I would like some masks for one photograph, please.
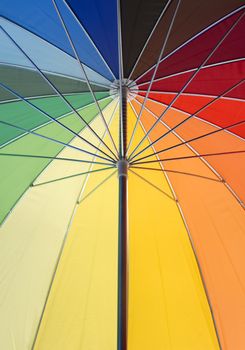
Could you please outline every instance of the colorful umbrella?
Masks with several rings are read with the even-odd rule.
[[[245,258],[244,176],[245,56],[244,33],[245,29],[244,2],[240,0],[120,0],[52,0],[32,1],[2,0],[0,6],[0,226],[0,350],[217,350],[245,350]]]

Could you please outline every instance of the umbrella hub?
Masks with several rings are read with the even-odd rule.
[[[129,164],[127,160],[123,158],[121,159],[119,159],[117,163],[118,173],[118,177],[124,176],[127,177],[128,172],[128,168]]]
[[[138,88],[137,84],[133,81],[128,79],[122,79],[122,87],[126,89],[127,93],[127,99],[129,100],[133,100],[138,94]],[[114,81],[110,86],[110,95],[115,97],[120,96],[120,85],[119,80],[114,80]]]

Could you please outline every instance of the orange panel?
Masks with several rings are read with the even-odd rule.
[[[213,307],[214,313],[223,350],[245,350],[245,344],[245,221],[244,211],[242,207],[223,183],[217,179],[214,174],[202,160],[197,158],[187,160],[164,162],[163,166],[169,170],[168,174],[181,206],[192,236],[193,241]],[[240,184],[242,179],[237,170],[240,166],[240,157],[231,156],[226,159],[224,155],[221,160],[217,157],[212,157],[212,162],[216,168],[232,181],[233,185]],[[218,137],[195,144],[199,151],[215,151],[221,148],[225,149],[235,147],[239,148],[241,140],[226,133],[220,132]],[[189,126],[188,130],[183,128],[181,133],[189,138],[192,133],[192,125],[194,130],[203,127],[199,132],[202,133],[213,127],[203,123],[196,120]],[[185,145],[171,151],[162,153],[160,157],[172,155],[180,157],[187,154],[194,154]],[[156,151],[165,148],[171,145],[175,136],[175,144],[180,142],[175,135],[163,139],[155,145]],[[145,112],[142,116],[142,123],[147,131],[155,120],[150,114]],[[184,116],[173,110],[168,115],[168,121],[171,117],[174,124]],[[156,139],[159,134],[159,130],[163,131],[163,127],[161,123],[151,134],[151,140]],[[154,112],[159,115],[162,109],[161,105],[153,103]],[[186,172],[190,174],[182,174]]]
[[[219,156],[205,157],[209,163],[231,187],[242,201],[245,202],[245,183],[244,179],[245,169],[245,153],[238,154]],[[199,154],[214,153],[220,153],[224,152],[245,150],[245,145],[244,140],[226,131],[222,131],[212,135],[191,143],[191,145]],[[192,118],[181,126],[175,129],[175,132],[185,140],[188,140],[198,136],[206,134],[218,129],[216,127],[201,120],[196,118]],[[184,113],[171,109],[166,114],[163,118],[164,122],[172,128],[188,116]],[[146,106],[157,115],[159,116],[165,108],[156,102],[148,101]],[[157,143],[158,149],[162,149],[181,142],[175,138],[176,141],[170,140],[170,136],[163,139],[161,142]],[[161,158],[168,158],[172,156],[180,157],[180,151],[183,152],[183,145],[169,152],[162,153]],[[166,131],[159,127],[151,135],[152,140],[154,140]],[[175,150],[174,155],[172,152]]]

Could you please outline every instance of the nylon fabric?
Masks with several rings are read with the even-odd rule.
[[[244,4],[243,0],[212,0],[200,1],[186,0],[181,2],[171,33],[164,52],[164,58],[170,56],[170,60],[174,66],[180,68],[187,64],[188,65],[192,64],[196,56],[200,58],[201,52],[208,44],[203,45],[199,45],[198,41],[201,36],[207,29],[207,36],[210,31],[214,31],[208,27],[214,25],[219,26],[218,22],[233,12],[243,8]],[[132,79],[136,79],[153,66],[156,62],[165,38],[162,34],[167,32],[174,8],[176,9],[177,1],[172,1],[168,10],[161,19],[150,40],[146,47],[138,64],[132,75]],[[185,56],[183,50],[182,55],[178,56],[178,51],[181,51],[181,46],[185,47],[186,44],[190,48],[192,44],[187,44],[187,42],[197,40],[198,45],[195,50],[192,56],[189,56],[188,60],[183,59]],[[168,65],[163,63],[162,66],[163,71],[170,68]],[[198,51],[197,47],[199,47],[203,49]],[[223,25],[223,21],[221,21],[221,28]],[[175,59],[179,56],[180,60]],[[197,35],[197,39],[193,38]],[[233,56],[233,52],[229,53]],[[231,44],[234,45],[235,41]]]
[[[47,350],[51,349],[74,350],[91,349],[112,350],[116,349],[117,333],[117,247],[118,225],[118,179],[114,169],[104,173],[90,174],[85,188],[82,194],[68,234],[68,238],[56,274],[38,335],[35,350]],[[112,135],[117,140],[118,112],[111,126]],[[108,141],[107,135],[104,142]]]
[[[90,36],[98,49],[112,70],[117,79],[119,74],[118,57],[118,42],[117,19],[117,2],[114,0],[83,0],[82,6],[80,0],[67,0],[67,3],[70,7],[78,19]]]
[[[245,153],[238,153],[240,154],[223,155],[208,157],[203,157],[228,184],[243,202],[245,201],[244,178]],[[214,134],[189,143],[198,154],[209,154],[233,151],[244,151],[244,141],[240,138],[224,130]],[[172,135],[168,135],[154,145],[159,150],[179,144],[184,141],[218,130],[218,128],[207,123],[194,117],[174,130],[180,138]],[[166,114],[163,120],[170,129],[188,117],[182,112],[171,109]],[[160,159],[194,155],[194,153],[186,152],[187,148],[183,145],[171,150],[159,154]],[[158,118],[166,108],[152,101],[148,101],[146,105],[155,114]],[[193,173],[192,169],[188,170],[189,162],[188,160],[174,161],[171,167],[176,170],[180,167],[180,172],[183,167],[187,173]],[[150,134],[152,140],[166,133],[168,129],[159,123],[157,130],[153,130]],[[148,130],[155,120],[153,116],[146,112],[143,118],[145,126]],[[209,175],[201,172],[201,167],[196,174],[207,176]],[[166,162],[166,167],[169,168],[171,162]],[[139,110],[139,106],[136,106],[136,110]],[[233,131],[231,127],[230,131]]]
[[[85,80],[84,75],[76,59],[37,36],[3,18],[0,19],[0,24],[21,48],[32,60],[40,70],[54,73],[58,73],[62,75]],[[1,29],[0,34],[1,44],[2,48],[0,52],[0,59],[2,63],[17,65],[31,68],[35,68],[33,64],[29,60],[6,35]],[[110,81],[90,68],[85,65],[85,70],[91,82],[96,82],[101,84],[110,85]]]
[[[32,183],[34,180],[50,162],[50,160],[43,159],[31,158],[0,156],[1,165],[0,182],[0,191],[2,200],[1,204],[0,219],[2,221],[25,191]],[[1,149],[1,153],[44,155],[54,157],[65,147],[36,136],[28,134],[7,145]],[[46,136],[65,142],[69,142],[74,138],[73,134],[57,124],[53,122],[38,129],[37,132]],[[77,115],[72,114],[63,118],[62,117],[62,122],[76,132],[80,132],[84,128],[84,124]],[[88,123],[95,117],[98,112],[97,106],[91,105],[86,108],[86,116]],[[102,107],[107,105],[110,101],[102,101]],[[94,151],[94,148],[86,146],[86,149]],[[79,159],[79,152],[76,150],[76,158]],[[85,145],[80,142],[80,147]]]
[[[47,83],[40,74],[40,73],[35,70],[22,68],[9,65],[0,65],[0,69],[1,81],[4,85],[10,88],[24,97],[37,97],[50,95],[54,95],[55,93],[54,89],[49,85]],[[89,92],[89,90],[86,82],[77,79],[51,74],[46,74],[47,77],[58,90],[63,94]],[[16,96],[9,92],[5,89],[1,87],[0,90],[0,101],[4,101],[12,99],[16,99]],[[102,91],[106,91],[107,87],[90,84],[94,92]]]
[[[0,121],[4,121],[16,126],[22,127],[28,130],[34,129],[44,124],[52,122],[49,118],[23,101],[13,101],[15,102],[2,103],[0,106]],[[50,115],[51,117],[60,119],[63,116],[67,114],[74,114],[68,106],[64,103],[60,97],[56,96],[52,96],[44,98],[35,98],[30,100],[31,103]],[[90,93],[85,93],[83,94],[66,95],[67,100],[73,105],[75,109],[80,109],[85,106],[94,102]],[[0,145],[2,145],[18,136],[22,135],[24,132],[13,127],[1,124],[0,136]],[[102,98],[109,97],[104,93],[97,93],[96,97],[98,100]]]
[[[129,231],[130,235],[129,252],[129,340],[129,350],[167,349],[171,350],[188,349],[219,349],[209,308],[187,232],[175,200],[168,197],[174,197],[162,171],[137,170],[132,168],[141,178],[129,172]],[[129,109],[130,128],[132,128],[135,117],[131,109]],[[135,137],[138,142],[144,136],[140,126]]]
[[[241,350],[245,347],[244,338],[245,309],[244,294],[244,256],[245,242],[244,237],[245,227],[244,210],[242,206],[225,185],[201,159],[195,158],[168,162],[163,162],[163,166],[168,169],[169,178],[177,196],[190,232],[203,273],[205,282],[213,309],[222,348],[226,350]],[[239,194],[244,194],[244,180],[242,176],[244,155],[240,156],[216,158],[206,157],[207,161],[215,165],[219,171],[223,172],[226,181],[228,178]],[[196,150],[204,147],[208,150],[217,150],[228,145],[231,150],[231,141],[236,148],[239,141],[235,136],[224,134],[205,142],[191,144]],[[185,145],[159,155],[161,157],[178,157],[191,155],[195,153]],[[177,138],[172,135],[155,144],[156,151],[180,142]],[[185,137],[195,129],[200,134],[205,126],[204,122],[196,121],[191,124],[194,129],[182,127],[181,136],[185,133]],[[144,126],[148,131],[154,120],[146,115],[141,118]],[[150,141],[156,139],[163,130],[161,125],[150,133]],[[178,116],[181,112],[173,111],[171,119]],[[208,125],[209,129],[214,128]]]
[[[29,0],[25,0],[25,8],[23,12],[23,4],[16,0],[9,0],[11,1],[2,0],[0,6],[0,13],[6,18],[48,42],[53,46],[57,47],[69,55],[75,57],[65,32],[63,28],[52,1],[48,0],[43,0],[39,3]],[[83,50],[79,50],[79,57],[84,63],[104,76],[111,79],[111,74],[95,48],[93,44],[79,24],[76,23],[71,13],[61,0],[56,0],[61,12],[65,17],[66,22],[69,26],[70,29],[75,29],[76,37],[79,37],[79,41]]]
[[[52,278],[62,244],[68,229],[70,220],[84,182],[86,177],[82,176],[29,188],[0,229],[0,274],[1,278],[0,303],[0,349],[9,350],[16,349],[27,350],[31,349]],[[50,163],[43,173],[36,180],[36,184],[48,180],[52,180],[60,177],[85,171],[89,169],[89,164],[82,164],[67,162],[58,162],[57,160]],[[103,123],[98,116],[90,125],[104,134],[105,128]],[[105,110],[105,117],[108,123],[116,102],[112,102]],[[74,157],[77,152],[66,148],[58,155],[62,157]],[[88,129],[84,129],[80,134],[90,139],[90,133]],[[77,137],[71,144],[78,147],[81,142]],[[91,160],[92,156],[82,155],[83,159]],[[93,206],[90,207],[91,215],[95,213]],[[87,216],[87,224],[92,223]],[[58,346],[51,349],[62,349]],[[93,140],[97,145],[99,140]],[[79,272],[80,265],[76,264]],[[84,280],[79,278],[82,284]]]

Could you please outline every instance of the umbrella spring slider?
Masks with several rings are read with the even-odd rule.
[[[123,176],[127,177],[128,173],[128,161],[124,159],[120,159],[117,163],[118,173],[118,177]]]

